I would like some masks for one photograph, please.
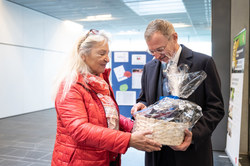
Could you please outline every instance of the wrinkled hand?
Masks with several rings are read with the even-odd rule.
[[[162,146],[161,144],[146,137],[146,135],[151,134],[153,133],[150,131],[145,131],[143,132],[135,132],[131,134],[131,137],[129,142],[129,146],[132,147],[136,148],[136,149],[149,152],[156,151],[160,151]]]
[[[136,112],[145,108],[147,107],[142,103],[138,103],[134,105],[131,110],[131,115],[135,115],[133,114],[136,113]]]
[[[170,146],[173,150],[178,151],[186,151],[186,150],[190,145],[192,141],[192,132],[187,129],[185,129],[184,134],[185,132],[185,137],[183,143],[181,145],[175,146]]]

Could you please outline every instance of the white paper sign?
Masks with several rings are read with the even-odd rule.
[[[129,58],[128,60],[129,54],[128,52],[114,52],[114,62],[128,62]]]
[[[124,76],[125,70],[123,65],[119,65],[121,66],[116,67],[113,69],[118,82],[122,81],[128,78]]]
[[[132,65],[145,65],[146,63],[146,55],[144,54],[132,54]]]
[[[134,91],[116,91],[116,100],[119,106],[120,105],[132,105],[136,104],[136,92]]]
[[[242,107],[242,103],[243,83],[244,73],[232,73],[231,78],[231,83],[230,90],[231,88],[230,95],[229,107],[228,114],[228,121],[227,136],[227,140],[226,151],[230,158],[234,166],[238,166],[238,161],[240,145],[240,139],[241,123]]]
[[[143,69],[132,69],[132,89],[141,89],[141,80]]]

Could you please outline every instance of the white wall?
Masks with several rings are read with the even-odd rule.
[[[0,118],[26,113],[53,107],[55,107],[51,97],[51,90],[53,79],[57,70],[58,66],[66,54],[72,46],[73,42],[79,35],[82,31],[82,27],[77,24],[70,24],[48,16],[3,0],[0,0],[0,70]]]

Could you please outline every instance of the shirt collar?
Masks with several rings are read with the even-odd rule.
[[[173,59],[171,60],[174,61],[177,65],[178,63],[181,52],[182,48],[179,44],[179,48],[176,53]]]
[[[175,55],[172,60],[173,61],[177,64],[178,64],[179,59],[181,52],[182,48],[179,44],[179,48],[175,54]],[[162,61],[161,64],[163,65],[161,65],[163,69],[165,68],[166,64],[167,63]]]

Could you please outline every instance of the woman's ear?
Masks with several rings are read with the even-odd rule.
[[[83,55],[81,56],[83,61],[85,61],[85,55]]]

